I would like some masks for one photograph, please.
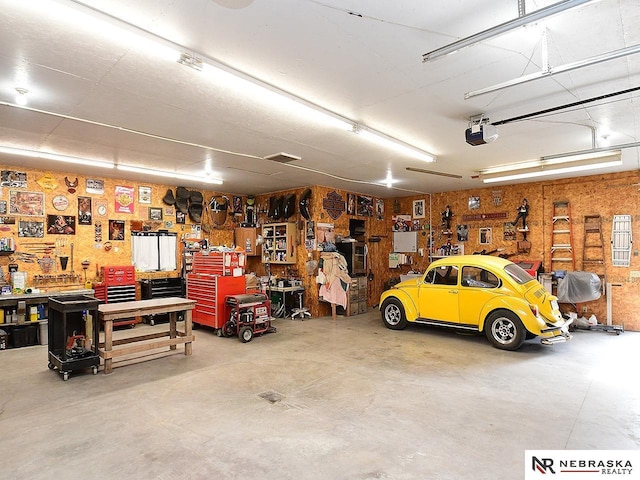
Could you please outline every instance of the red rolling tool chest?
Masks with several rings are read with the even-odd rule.
[[[226,317],[225,300],[227,296],[246,293],[246,281],[244,275],[240,276],[233,276],[213,275],[205,273],[187,273],[186,290],[186,298],[197,301],[195,308],[192,312],[192,321],[197,324],[206,325],[216,329],[218,334],[222,334],[221,330],[228,319]]]
[[[105,266],[101,268],[102,282],[94,284],[94,297],[104,303],[116,303],[137,300],[136,295],[135,266]],[[132,327],[140,321],[136,316],[132,318],[123,319],[113,323],[114,327],[118,326],[129,325]]]

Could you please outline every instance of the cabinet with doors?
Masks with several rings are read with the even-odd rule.
[[[251,227],[239,227],[234,229],[235,245],[245,250],[247,256],[260,256],[261,252],[261,247],[257,243],[258,233],[257,228]]]
[[[275,223],[263,225],[262,229],[263,243],[262,247],[263,251],[262,259],[263,263],[284,264],[294,264],[296,261],[296,247],[295,243],[297,234],[295,222],[287,222],[285,223]]]

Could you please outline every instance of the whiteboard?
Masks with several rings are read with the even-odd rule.
[[[418,231],[411,231],[409,232],[393,232],[394,246],[394,252],[417,252],[418,238]]]

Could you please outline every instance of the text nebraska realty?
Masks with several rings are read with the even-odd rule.
[[[579,470],[584,471],[585,469],[592,470],[598,469],[601,474],[615,474],[630,475],[632,471],[632,462],[629,460],[559,460],[560,471],[574,471]]]

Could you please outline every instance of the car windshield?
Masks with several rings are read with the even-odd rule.
[[[513,263],[505,266],[504,269],[507,274],[515,281],[519,284],[524,284],[534,279],[529,273],[518,265]]]

